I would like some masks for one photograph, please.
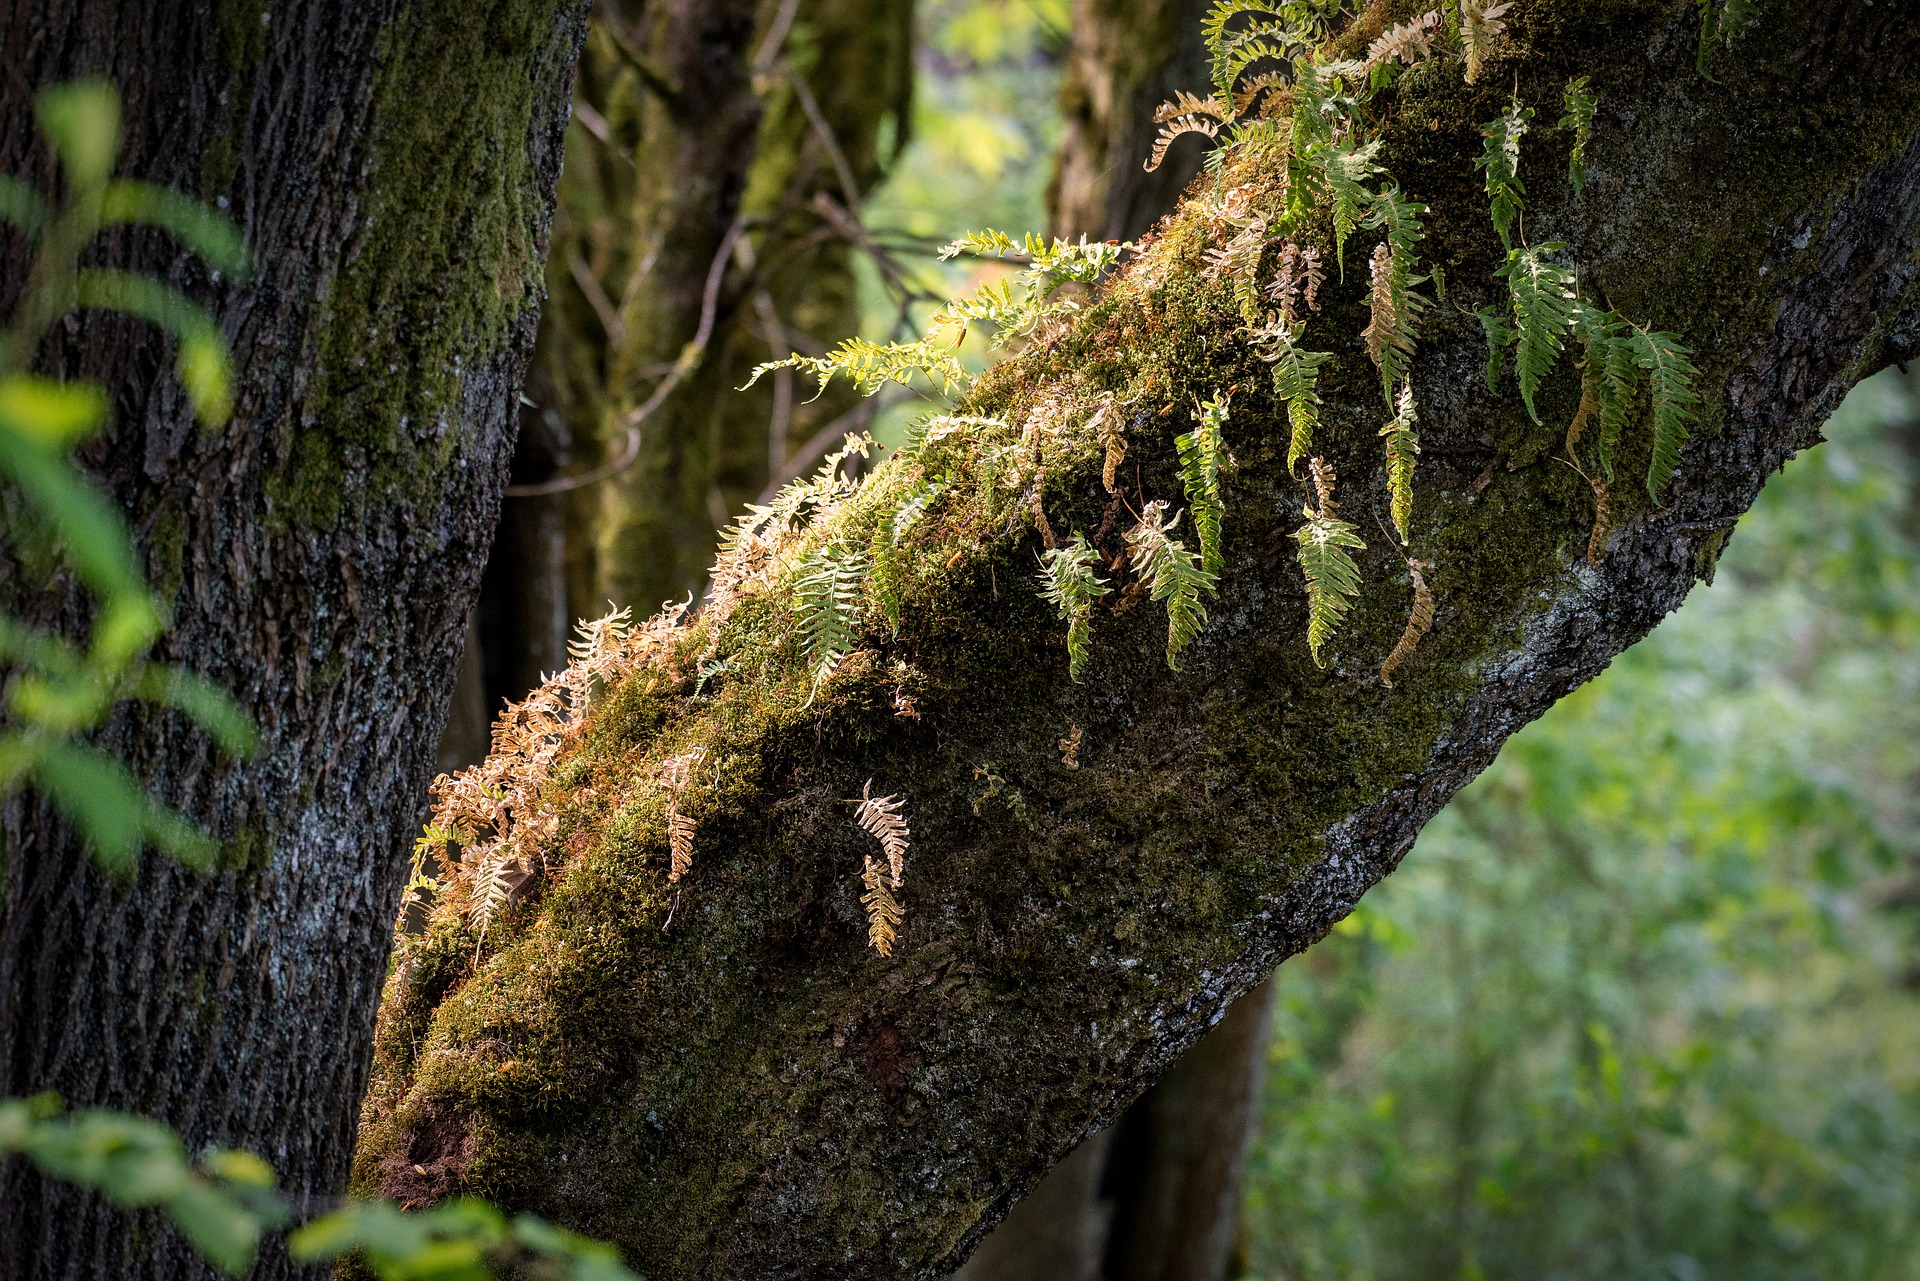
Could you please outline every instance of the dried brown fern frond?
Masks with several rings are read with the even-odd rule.
[[[1149,158],[1143,166],[1148,173],[1157,170],[1164,161],[1166,153],[1171,143],[1184,134],[1201,134],[1210,139],[1218,138],[1220,125],[1214,120],[1205,115],[1196,113],[1176,116],[1168,120],[1160,126]]]
[[[1103,486],[1109,494],[1113,492],[1118,468],[1125,458],[1127,449],[1125,438],[1119,430],[1117,415],[1113,414],[1113,400],[1109,393],[1089,424],[1104,452],[1102,475]]]
[[[1370,260],[1371,294],[1371,319],[1363,332],[1369,357],[1377,367],[1382,364],[1389,348],[1398,342],[1402,329],[1394,280],[1393,254],[1389,246],[1384,241],[1375,247]]]
[[[1595,475],[1588,478],[1595,497],[1596,509],[1587,552],[1587,560],[1590,565],[1598,566],[1604,552],[1605,539],[1611,528],[1608,485],[1602,476]]]
[[[856,813],[856,821],[859,827],[880,842],[888,861],[892,888],[899,889],[903,883],[904,861],[910,847],[910,830],[902,813],[903,798],[898,795],[875,797],[871,793],[872,783],[870,778],[865,785]]]
[[[1267,71],[1245,81],[1235,89],[1232,100],[1234,117],[1244,120],[1261,113],[1255,109],[1265,109],[1265,99],[1285,88],[1290,82],[1289,76],[1277,71]]]
[[[1421,572],[1430,566],[1418,559],[1408,559],[1407,564],[1414,592],[1414,603],[1402,637],[1384,661],[1380,670],[1380,679],[1383,686],[1393,688],[1392,673],[1408,659],[1431,628],[1435,617],[1435,603],[1433,595]]]
[[[528,862],[508,847],[498,850],[475,869],[472,886],[469,891],[468,922],[483,941],[489,927],[511,904],[518,890],[533,874]]]
[[[1227,117],[1224,109],[1218,99],[1213,97],[1201,98],[1186,90],[1179,90],[1171,100],[1162,103],[1156,109],[1153,123],[1160,124],[1177,117],[1192,115],[1210,116],[1223,122]]]
[[[1061,763],[1068,771],[1076,771],[1080,768],[1079,753],[1083,738],[1083,730],[1076,724],[1070,722],[1069,735],[1058,740],[1058,749],[1061,753]]]
[[[1302,303],[1310,310],[1318,311],[1318,291],[1325,278],[1318,251],[1311,247],[1303,248],[1288,242],[1280,253],[1275,277],[1267,290],[1267,295],[1278,307],[1284,319],[1290,324],[1298,321],[1297,307]]]
[[[1338,511],[1335,496],[1337,484],[1337,475],[1332,465],[1325,462],[1323,458],[1316,456],[1309,460],[1309,467],[1319,509],[1317,515],[1323,518],[1330,518]]]
[[[862,877],[866,891],[861,900],[869,919],[869,943],[881,957],[890,957],[903,916],[902,908],[888,887],[886,867],[866,855]]]
[[[1512,7],[1512,0],[1490,3],[1486,0],[1461,0],[1460,15],[1460,33],[1466,60],[1464,79],[1469,85],[1477,82],[1485,60],[1490,52],[1492,43],[1505,31],[1505,15]]]
[[[669,884],[678,882],[691,868],[696,823],[681,808],[685,792],[691,781],[693,768],[705,754],[705,748],[696,748],[690,752],[670,758],[661,765],[660,784],[668,796],[666,823],[670,855]]]
[[[1436,9],[1393,26],[1370,44],[1365,62],[1369,68],[1390,62],[1412,65],[1432,55],[1432,44],[1442,17],[1441,11]]]

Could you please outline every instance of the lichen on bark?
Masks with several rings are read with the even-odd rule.
[[[1441,606],[1435,626],[1389,691],[1374,678],[1412,603],[1400,560],[1380,538],[1360,558],[1367,582],[1321,671],[1306,654],[1303,590],[1289,551],[1303,490],[1286,465],[1287,425],[1227,284],[1207,274],[1204,251],[1230,233],[1204,186],[1080,316],[978,380],[959,408],[1006,422],[953,437],[955,485],[928,516],[894,637],[869,616],[863,647],[814,699],[778,592],[691,627],[668,658],[617,687],[550,789],[561,837],[544,882],[481,948],[454,915],[406,946],[389,988],[359,1157],[362,1186],[414,1198],[474,1189],[620,1241],[644,1270],[670,1275],[941,1275],[1054,1158],[1108,1118],[1271,966],[1327,930],[1511,732],[1640,636],[1686,593],[1700,557],[1876,354],[1914,267],[1916,211],[1886,197],[1920,172],[1916,34],[1881,10],[1834,2],[1777,14],[1703,80],[1694,75],[1691,4],[1521,4],[1482,84],[1469,87],[1446,58],[1413,70],[1374,105],[1389,170],[1429,207],[1427,252],[1446,266],[1450,303],[1428,319],[1413,373],[1424,416],[1416,549]],[[1498,248],[1471,159],[1508,95],[1553,102],[1571,75],[1590,75],[1602,98],[1585,193],[1566,190],[1564,142],[1543,131],[1529,157],[1529,236],[1562,239],[1613,306],[1692,343],[1715,406],[1664,506],[1627,510],[1599,568],[1585,564],[1591,495],[1552,455],[1579,389],[1565,366],[1541,390],[1542,429],[1510,394],[1488,395],[1475,305],[1493,301]],[[1180,496],[1172,443],[1196,400],[1235,387],[1221,591],[1181,673],[1166,670],[1164,616],[1123,591],[1097,609],[1086,684],[1068,682],[1057,620],[1034,591],[1027,423],[1056,422],[1040,496],[1053,529],[1084,531],[1110,557],[1142,502]],[[1329,284],[1311,339],[1330,350],[1319,441],[1354,512],[1385,506],[1378,378],[1360,343],[1362,283]],[[900,945],[890,962],[862,950],[861,845],[847,802],[867,780],[906,797],[916,839]],[[708,750],[695,871],[670,889],[656,763],[700,743]],[[892,462],[818,532],[860,545],[914,466]],[[1091,406],[1105,393],[1129,404],[1122,494],[1105,492]],[[695,658],[738,653],[744,674],[693,700]],[[1280,176],[1257,160],[1231,163],[1222,183],[1271,200]],[[910,665],[920,721],[893,715],[894,663]],[[1362,42],[1406,6],[1373,6],[1346,39]],[[1071,725],[1081,730],[1080,769],[1063,767],[1056,746]],[[1848,65],[1871,53],[1883,76],[1869,92]],[[1787,176],[1782,150],[1819,162]]]

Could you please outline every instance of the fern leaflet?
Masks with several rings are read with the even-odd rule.
[[[868,938],[870,946],[882,957],[890,957],[904,913],[887,884],[888,868],[868,855],[864,857],[862,880],[867,892],[860,899],[868,914],[869,926]]]
[[[812,552],[802,563],[795,581],[794,609],[812,680],[809,706],[824,681],[831,676],[852,645],[860,607],[861,587],[868,568],[864,556],[829,545]]]
[[[888,860],[891,888],[897,890],[903,886],[904,860],[910,846],[910,829],[901,812],[904,800],[898,795],[878,797],[872,796],[870,778],[863,788],[862,798],[857,802],[856,821],[859,827],[877,840]]]
[[[1657,501],[1677,466],[1680,450],[1689,434],[1689,425],[1697,419],[1695,407],[1701,398],[1692,385],[1699,372],[1689,361],[1690,351],[1671,333],[1635,328],[1629,337],[1639,368],[1647,373],[1650,385],[1654,426],[1653,448],[1646,480],[1647,493]]]
[[[1411,383],[1401,387],[1394,417],[1379,433],[1386,441],[1391,517],[1403,544],[1409,540],[1413,493],[1412,482],[1416,456],[1421,452],[1416,428],[1417,414]]]
[[[1598,97],[1590,90],[1588,76],[1580,76],[1569,81],[1563,96],[1563,114],[1558,123],[1558,128],[1574,130],[1574,137],[1568,163],[1568,174],[1571,187],[1576,196],[1582,192],[1586,176],[1586,154],[1591,138]]]
[[[1094,567],[1100,563],[1098,553],[1078,532],[1065,544],[1042,553],[1042,569],[1038,577],[1042,596],[1055,606],[1062,621],[1067,624],[1067,643],[1070,679],[1078,681],[1088,655],[1092,604],[1098,598],[1112,590],[1097,574]]]
[[[1485,173],[1485,190],[1490,199],[1491,219],[1504,247],[1511,250],[1511,230],[1515,219],[1524,207],[1524,186],[1519,176],[1520,144],[1534,112],[1514,98],[1507,111],[1482,128],[1483,152],[1474,164]]]
[[[1334,496],[1336,477],[1333,468],[1317,456],[1309,462],[1319,505],[1302,507],[1307,522],[1293,534],[1299,545],[1298,557],[1307,585],[1309,618],[1308,639],[1310,653],[1316,666],[1325,666],[1321,653],[1361,587],[1359,569],[1350,552],[1366,547],[1351,524],[1337,518]]]
[[[1549,261],[1547,255],[1566,248],[1562,243],[1549,242],[1536,247],[1509,250],[1508,260],[1497,274],[1508,280],[1514,316],[1515,367],[1523,401],[1534,423],[1542,422],[1534,404],[1534,392],[1564,350],[1565,336],[1572,327],[1578,298],[1574,271]]]
[[[1200,596],[1215,591],[1216,576],[1206,571],[1196,556],[1170,535],[1179,518],[1166,519],[1167,504],[1161,499],[1147,504],[1139,523],[1126,534],[1133,572],[1149,585],[1152,601],[1165,604],[1170,618],[1166,654],[1169,668],[1179,671],[1179,653],[1196,637],[1208,619]]]
[[[1175,442],[1179,466],[1196,533],[1200,542],[1203,569],[1217,576],[1222,569],[1221,526],[1224,510],[1219,478],[1223,463],[1228,458],[1222,432],[1228,413],[1227,396],[1214,396],[1196,411],[1197,424],[1192,432],[1177,436]]]
[[[1435,617],[1435,603],[1433,595],[1422,574],[1425,562],[1409,558],[1407,565],[1414,593],[1414,602],[1402,637],[1381,665],[1380,678],[1383,687],[1393,688],[1392,675],[1414,652],[1420,642],[1431,628]]]
[[[1291,323],[1281,320],[1254,332],[1254,340],[1263,346],[1262,359],[1271,364],[1275,394],[1286,403],[1290,425],[1290,438],[1287,463],[1290,472],[1311,450],[1313,432],[1318,423],[1317,377],[1320,366],[1332,357],[1332,353],[1302,351],[1297,344],[1305,328],[1305,322]]]

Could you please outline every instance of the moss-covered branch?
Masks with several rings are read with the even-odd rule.
[[[1416,65],[1367,107],[1381,162],[1427,213],[1424,251],[1450,285],[1422,322],[1411,375],[1422,418],[1411,541],[1438,611],[1388,689],[1377,670],[1404,634],[1415,592],[1383,530],[1393,506],[1379,371],[1367,353],[1364,271],[1324,283],[1305,340],[1325,351],[1314,447],[1339,474],[1340,515],[1359,531],[1361,591],[1314,665],[1296,537],[1303,505],[1332,510],[1287,463],[1293,430],[1219,251],[1285,194],[1278,161],[1250,147],[1193,197],[1092,303],[970,389],[964,427],[937,433],[769,554],[789,560],[762,588],[648,643],[648,664],[609,688],[541,782],[528,888],[478,942],[456,878],[427,935],[407,941],[388,993],[359,1161],[362,1184],[408,1198],[479,1190],[621,1241],[642,1269],[663,1276],[940,1276],[1052,1160],[1117,1110],[1273,965],[1329,929],[1510,732],[1595,671],[1679,602],[1768,474],[1883,355],[1920,234],[1907,192],[1920,174],[1920,34],[1881,7],[1834,2],[1783,9],[1696,75],[1694,6],[1685,2],[1517,4],[1473,86],[1450,55]],[[1573,135],[1535,127],[1522,235],[1567,242],[1584,291],[1641,326],[1682,336],[1711,394],[1661,507],[1621,486],[1594,566],[1592,486],[1557,457],[1582,396],[1578,370],[1564,361],[1532,391],[1538,426],[1508,380],[1489,394],[1478,306],[1504,304],[1503,251],[1473,159],[1512,95],[1553,106],[1579,74],[1600,95],[1579,196],[1565,176]],[[1229,392],[1218,586],[1205,627],[1168,670],[1169,617],[1130,570],[1126,535],[1150,502],[1190,503],[1175,447],[1201,401]],[[938,485],[894,565],[899,627],[870,599],[848,654],[823,681],[796,617],[792,583],[822,553],[864,557],[906,496]],[[852,819],[865,782],[903,800],[912,835],[893,957],[867,950],[862,871],[876,846]],[[1084,533],[1119,589],[1093,601],[1083,681],[1068,680],[1065,626],[1034,584],[1043,541]],[[691,870],[671,883],[668,805],[695,822]],[[1653,438],[1643,424],[1621,436],[1615,465],[1644,473]],[[1341,40],[1357,54],[1390,24],[1376,5]],[[1352,269],[1386,231],[1356,230],[1344,256]],[[1298,236],[1335,258],[1324,212]],[[1110,419],[1126,444],[1109,493]]]

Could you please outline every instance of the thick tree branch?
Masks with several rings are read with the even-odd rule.
[[[1080,321],[984,378],[966,408],[1005,415],[1014,452],[971,454],[909,590],[897,640],[878,625],[811,706],[805,677],[752,638],[779,635],[780,597],[758,597],[613,693],[556,779],[560,840],[542,888],[480,948],[452,914],[408,948],[389,993],[360,1156],[363,1183],[409,1198],[473,1188],[622,1240],[641,1267],[660,1276],[936,1276],[951,1268],[1053,1160],[1105,1122],[1275,964],[1320,937],[1406,851],[1419,827],[1520,727],[1644,634],[1710,569],[1735,519],[1856,380],[1890,358],[1920,243],[1920,31],[1887,7],[1830,1],[1778,8],[1704,80],[1695,74],[1691,3],[1523,3],[1479,88],[1444,58],[1410,73],[1382,100],[1384,158],[1408,196],[1431,205],[1426,248],[1452,286],[1424,329],[1412,379],[1424,413],[1414,541],[1440,602],[1438,623],[1389,691],[1375,676],[1412,603],[1399,558],[1377,537],[1360,561],[1368,584],[1320,671],[1307,660],[1303,591],[1292,548],[1304,491],[1286,467],[1287,427],[1225,282],[1208,277],[1203,251],[1232,233],[1205,190]],[[1680,333],[1697,352],[1710,409],[1661,508],[1625,496],[1649,449],[1644,430],[1629,440],[1605,558],[1587,565],[1591,491],[1554,456],[1579,395],[1567,366],[1538,395],[1546,426],[1486,387],[1480,327],[1463,310],[1500,299],[1489,276],[1500,255],[1472,157],[1511,92],[1550,106],[1572,74],[1592,75],[1601,106],[1584,196],[1566,188],[1566,139],[1543,127],[1527,142],[1528,237],[1569,241],[1588,288],[1635,321]],[[1096,614],[1087,685],[1067,682],[1059,624],[1033,592],[1027,422],[1063,422],[1041,491],[1054,530],[1082,529],[1113,556],[1131,504],[1181,496],[1171,446],[1198,398],[1234,388],[1224,572],[1210,624],[1175,675],[1164,664],[1165,614],[1119,592]],[[1360,343],[1362,282],[1351,268],[1310,328],[1311,346],[1333,349],[1316,448],[1338,467],[1349,514],[1385,509],[1379,380]],[[915,836],[894,959],[865,952],[857,875],[867,849],[845,803],[866,781],[905,797]],[[704,743],[694,870],[668,887],[659,762]],[[1129,446],[1119,497],[1101,488],[1099,449],[1074,435],[1105,391],[1123,398]],[[767,658],[710,702],[692,703],[689,659],[710,640]],[[1249,161],[1224,181],[1270,199],[1276,176]],[[845,522],[871,521],[894,471],[882,468]],[[916,687],[921,721],[891,715],[898,679]],[[1065,768],[1055,745],[1074,726],[1083,733],[1079,769]]]

